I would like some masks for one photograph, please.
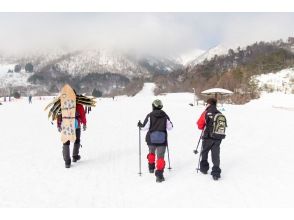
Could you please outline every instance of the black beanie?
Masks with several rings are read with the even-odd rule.
[[[208,100],[207,98],[207,103],[211,105],[216,105],[217,104],[217,100],[214,98],[209,98]]]

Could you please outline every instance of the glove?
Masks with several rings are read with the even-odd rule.
[[[137,126],[141,128],[143,127],[143,123],[142,125],[141,121],[138,121],[138,122]]]
[[[58,132],[61,132],[62,130],[62,128],[60,127],[58,127]]]
[[[83,125],[83,131],[86,131],[87,127],[86,125]]]

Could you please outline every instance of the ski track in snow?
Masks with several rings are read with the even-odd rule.
[[[294,106],[294,95],[273,94],[263,95],[261,99],[253,101],[245,105],[224,105],[228,123],[227,137],[221,145],[221,158],[222,178],[217,182],[212,180],[211,175],[196,174],[198,155],[193,154],[200,134],[195,125],[196,121],[204,109],[204,105],[193,107],[187,105],[193,101],[193,95],[188,93],[177,94],[155,97],[148,90],[153,86],[149,84],[141,94],[132,98],[124,97],[116,97],[115,101],[107,98],[98,100],[97,106],[88,116],[88,129],[81,137],[83,147],[80,152],[82,159],[77,163],[72,163],[71,169],[65,169],[62,154],[62,144],[55,125],[51,124],[44,109],[49,100],[33,100],[33,104],[29,105],[26,98],[1,105],[0,112],[2,124],[0,130],[1,135],[0,186],[0,207],[7,207],[292,207],[294,193],[293,146],[290,142],[293,132],[294,121],[292,112],[271,107],[277,105],[285,107]],[[175,127],[169,134],[169,145],[172,171],[165,170],[166,181],[160,184],[155,182],[154,174],[148,174],[146,156],[148,151],[145,141],[145,133],[142,131],[142,177],[138,176],[138,135],[137,120],[142,120],[151,111],[151,102],[156,98],[160,98]]]

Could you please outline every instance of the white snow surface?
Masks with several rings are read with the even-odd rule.
[[[268,90],[281,92],[288,93],[292,93],[294,90],[294,68],[288,68],[275,73],[270,73],[259,75],[252,78],[256,80],[256,81],[259,87],[263,90]]]
[[[149,89],[155,88],[147,83],[140,95],[133,97],[118,97],[114,100],[107,98],[99,99],[96,107],[88,116],[88,128],[82,135],[81,161],[72,164],[71,169],[65,169],[62,154],[62,144],[55,124],[51,124],[43,107],[53,98],[47,97],[45,101],[35,97],[31,106],[26,98],[0,105],[1,124],[0,197],[0,207],[293,207],[294,186],[294,177],[293,160],[294,150],[292,142],[294,121],[293,119],[294,95],[278,93],[265,94],[259,99],[244,105],[224,105],[223,113],[227,116],[228,123],[227,138],[221,143],[221,162],[222,176],[219,181],[213,181],[210,175],[196,174],[198,158],[193,152],[196,146],[200,133],[196,126],[196,121],[204,109],[204,105],[192,107],[188,104],[193,101],[193,93],[181,93],[155,97]],[[137,122],[144,119],[151,110],[151,101],[160,98],[175,127],[169,133],[169,147],[172,170],[164,173],[166,181],[162,183],[156,183],[154,174],[148,174],[146,157],[148,150],[144,140],[145,133],[142,134],[142,176],[138,176],[138,133]]]

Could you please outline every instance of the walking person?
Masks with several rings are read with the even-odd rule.
[[[32,104],[32,95],[29,95],[28,100],[29,98],[29,104]]]
[[[152,103],[152,112],[147,115],[143,123],[142,124],[140,120],[137,125],[144,130],[148,130],[146,136],[146,142],[149,148],[149,152],[147,156],[149,170],[150,174],[155,172],[156,182],[161,182],[165,180],[163,175],[165,166],[165,162],[164,157],[166,149],[168,145],[168,137],[167,130],[170,130],[174,127],[168,115],[162,110],[163,106],[161,100],[157,99]],[[156,166],[155,164],[156,161]]]
[[[217,100],[214,98],[209,98],[207,101],[207,106],[205,110],[201,115],[197,122],[198,128],[203,131],[202,138],[202,150],[200,154],[201,159],[200,164],[200,172],[206,175],[209,169],[208,156],[209,152],[211,152],[211,157],[213,165],[212,169],[211,174],[214,180],[218,180],[221,176],[220,161],[220,146],[223,138],[225,138],[225,129],[227,126],[226,118],[222,114],[221,112],[217,110]]]
[[[76,139],[74,143],[73,151],[72,156],[73,162],[76,162],[81,159],[81,156],[79,155],[79,151],[81,144],[80,145],[81,127],[81,123],[83,126],[83,131],[85,131],[87,127],[86,126],[87,123],[85,111],[84,107],[80,104],[76,104],[76,108],[75,125],[75,129]],[[70,151],[70,141],[66,141],[68,142],[63,143],[63,157],[65,162],[65,166],[66,168],[70,168],[71,164]],[[61,132],[62,130],[61,126],[62,122],[62,115],[58,115],[57,121],[58,131]]]

